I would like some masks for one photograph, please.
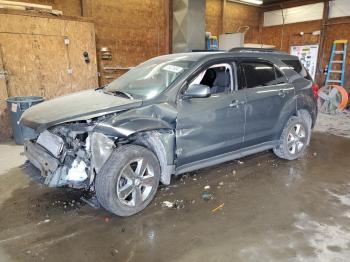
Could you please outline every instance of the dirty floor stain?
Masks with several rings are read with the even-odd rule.
[[[115,217],[102,209],[95,210],[80,200],[81,192],[64,189],[49,189],[28,178],[27,173],[34,174],[38,171],[26,164],[8,170],[0,176],[0,261],[203,261],[350,261],[350,139],[318,133],[314,133],[311,145],[303,159],[290,162],[278,159],[270,151],[184,175],[173,180],[171,186],[159,188],[156,198],[146,210],[132,217],[126,218]]]

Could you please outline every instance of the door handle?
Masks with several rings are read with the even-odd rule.
[[[286,96],[286,91],[283,89],[281,89],[278,93],[279,96],[283,98],[284,97]]]
[[[245,101],[241,101],[236,100],[232,101],[229,105],[230,108],[237,108],[241,105],[244,105],[245,103]]]

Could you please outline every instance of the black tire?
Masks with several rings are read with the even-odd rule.
[[[310,140],[311,130],[310,126],[303,117],[299,116],[292,116],[287,122],[283,130],[278,144],[273,150],[275,154],[279,157],[283,159],[290,160],[294,160],[299,158],[303,155],[308,144]],[[299,126],[303,129],[304,135],[297,136],[295,132],[295,127]],[[299,137],[296,140],[295,137]],[[292,150],[294,146],[295,150]],[[299,145],[304,144],[301,146]],[[293,131],[294,128],[294,133]]]
[[[95,184],[96,196],[101,205],[107,210],[119,216],[131,216],[141,211],[151,202],[155,195],[159,184],[160,174],[160,166],[157,157],[149,150],[141,146],[133,145],[124,145],[114,150],[110,157],[106,162],[99,173],[96,177]],[[144,173],[138,176],[139,161],[147,163],[147,167]],[[135,188],[127,196],[127,193],[131,187]],[[130,167],[132,171],[134,171],[133,175],[130,175]],[[147,185],[142,182],[147,180]],[[142,177],[147,179],[143,180]],[[141,164],[140,169],[142,169]]]

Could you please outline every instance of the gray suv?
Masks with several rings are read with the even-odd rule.
[[[177,175],[270,149],[280,158],[291,160],[301,157],[310,140],[311,130],[315,123],[317,112],[316,100],[318,88],[300,63],[298,58],[276,50],[250,49],[234,49],[229,52],[198,52],[167,55],[154,58],[139,65],[105,87],[76,93],[61,97],[36,105],[25,112],[19,122],[37,131],[38,136],[25,142],[25,154],[33,165],[40,169],[46,185],[52,187],[69,187],[90,190],[104,208],[119,216],[130,216],[144,209],[152,200],[156,193],[159,182],[169,186],[172,175]]]

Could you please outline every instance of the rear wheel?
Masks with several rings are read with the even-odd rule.
[[[293,160],[298,158],[302,156],[309,142],[311,131],[311,129],[305,119],[299,116],[292,116],[289,120],[283,130],[280,138],[279,143],[273,150],[276,155],[281,158],[289,160]]]
[[[126,145],[118,148],[114,151],[101,170],[101,171],[96,177],[96,194],[100,203],[104,208],[113,213],[120,216],[129,216],[137,213],[144,209],[152,200],[156,193],[160,177],[160,166],[157,157],[149,150],[143,147],[135,145]]]

